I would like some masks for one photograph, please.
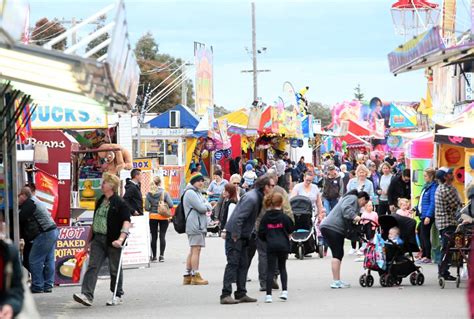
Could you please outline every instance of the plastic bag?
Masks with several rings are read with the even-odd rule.
[[[84,249],[75,254],[76,263],[75,267],[73,271],[72,281],[75,283],[79,282],[81,278],[81,273],[84,263],[88,257],[88,254],[87,249]]]

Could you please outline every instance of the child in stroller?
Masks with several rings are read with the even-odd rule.
[[[374,279],[370,271],[376,271],[379,273],[381,286],[386,287],[391,287],[394,285],[400,285],[405,277],[410,276],[410,283],[413,285],[423,285],[424,281],[424,275],[420,272],[420,267],[415,265],[412,252],[418,252],[419,248],[416,241],[415,233],[416,221],[410,218],[398,215],[384,215],[379,217],[379,223],[378,232],[370,243],[365,237],[361,239],[368,243],[365,252],[364,268],[368,271],[360,277],[359,282],[362,287],[373,287]]]

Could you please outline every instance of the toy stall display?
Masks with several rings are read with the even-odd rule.
[[[433,167],[433,160],[434,150],[433,135],[429,132],[427,135],[411,141],[406,144],[407,163],[410,168],[412,173],[411,180],[411,195],[412,207],[418,206],[419,197],[425,183],[423,175],[425,169]]]
[[[453,184],[460,194],[463,200],[464,199],[465,179],[465,168],[466,148],[447,144],[441,144],[439,148],[438,159],[439,167],[448,167],[454,169],[454,180]]]

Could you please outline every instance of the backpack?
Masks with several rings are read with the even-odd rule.
[[[329,181],[325,179],[324,178],[323,193],[324,191],[323,196],[327,199],[332,200],[336,199],[340,197],[341,179],[341,177],[338,177],[337,179]]]
[[[387,266],[386,259],[384,251],[384,242],[382,237],[380,234],[376,234],[373,240],[368,243],[364,253],[365,256],[364,261],[364,268],[375,271],[385,271]]]
[[[182,234],[186,232],[186,222],[190,212],[186,215],[184,209],[183,201],[186,191],[185,191],[181,197],[180,203],[178,205],[175,210],[175,213],[172,219],[173,225],[175,230],[178,234]]]

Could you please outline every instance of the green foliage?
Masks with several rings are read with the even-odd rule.
[[[86,51],[88,51],[92,49],[100,44],[110,38],[109,32],[101,35],[97,38],[91,41],[88,45]],[[107,53],[107,47],[101,49],[97,52],[91,56],[91,58],[95,58],[97,59]],[[100,22],[92,33],[104,27],[105,17],[105,15],[101,20]]]
[[[42,18],[35,23],[35,26],[31,36],[31,42],[39,46],[43,45],[66,31],[63,25],[56,19],[51,21],[46,18]],[[59,50],[63,51],[67,46],[67,39],[64,40],[54,45],[53,44],[53,49]]]
[[[360,84],[358,84],[357,87],[354,88],[354,98],[359,101],[362,101],[364,99],[364,95],[361,90]]]
[[[309,113],[311,113],[315,119],[320,119],[322,127],[324,127],[330,124],[332,120],[331,109],[326,105],[321,104],[323,103],[317,102],[310,102],[308,108]]]
[[[182,74],[183,68],[176,72],[175,71],[184,63],[182,59],[174,57],[168,54],[160,53],[158,50],[159,46],[151,33],[149,31],[137,41],[135,52],[141,71],[139,95],[143,95],[143,90],[150,82],[150,89],[157,87],[152,96],[167,90],[179,82],[181,78],[174,82]],[[159,113],[164,112],[169,109],[182,102],[182,85],[179,85],[171,92],[159,103],[149,111]],[[186,81],[187,103],[192,109],[194,104],[194,93],[192,81],[189,79]]]

